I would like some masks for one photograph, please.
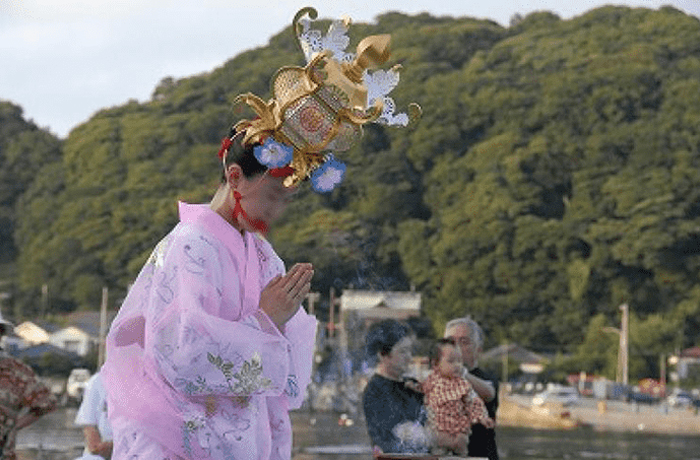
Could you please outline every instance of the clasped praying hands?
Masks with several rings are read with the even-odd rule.
[[[304,299],[310,290],[310,282],[314,274],[313,266],[309,263],[298,263],[293,266],[288,273],[282,276],[277,276],[271,280],[261,293],[260,302],[260,309],[274,322],[278,329],[283,330],[284,325],[295,315]]]

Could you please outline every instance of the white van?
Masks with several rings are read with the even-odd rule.
[[[577,390],[572,387],[552,387],[554,388],[549,388],[537,394],[533,397],[532,404],[538,406],[540,406],[546,403],[558,403],[564,406],[574,405],[579,402],[579,395]]]
[[[91,376],[89,369],[77,368],[71,371],[66,384],[66,393],[67,397],[77,402],[81,401],[87,383]]]

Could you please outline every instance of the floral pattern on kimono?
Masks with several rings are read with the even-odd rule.
[[[251,233],[241,234],[207,206],[180,204],[181,222],[157,246],[136,280],[111,328],[108,338],[108,357],[102,373],[108,392],[115,439],[114,459],[159,458],[264,459],[291,459],[291,426],[287,410],[300,407],[309,381],[317,321],[301,309],[286,325],[282,334],[258,305],[261,292],[273,277],[284,273],[284,265],[267,241]]]

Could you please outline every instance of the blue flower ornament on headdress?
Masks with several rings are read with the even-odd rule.
[[[289,187],[310,178],[314,190],[324,193],[332,191],[344,178],[346,166],[335,157],[334,153],[348,150],[362,135],[362,125],[371,122],[396,126],[405,126],[420,116],[420,106],[410,103],[408,113],[395,113],[395,102],[388,95],[399,83],[399,65],[387,70],[368,71],[388,61],[390,35],[368,36],[358,44],[356,53],[345,52],[350,40],[347,36],[349,19],[332,21],[326,36],[311,27],[311,20],[316,19],[318,13],[312,8],[304,8],[296,14],[293,23],[296,38],[307,60],[306,67],[284,67],[278,70],[272,81],[272,98],[266,102],[252,93],[241,94],[235,99],[250,106],[257,114],[256,119],[239,121],[234,127],[236,132],[245,131],[244,144],[255,144],[254,153],[258,161],[269,168],[273,175],[285,177],[284,184]],[[223,139],[222,149],[231,144],[228,139]]]
[[[263,144],[254,147],[254,155],[259,162],[271,169],[276,169],[281,168],[291,162],[293,158],[293,147],[287,145],[276,141],[271,136],[265,140]]]

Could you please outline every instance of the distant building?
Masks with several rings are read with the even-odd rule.
[[[421,316],[421,293],[413,291],[373,291],[344,289],[340,298],[340,335],[338,344],[340,348],[340,356],[342,360],[346,376],[357,370],[365,359],[365,336],[372,324],[385,319],[394,319],[400,321],[405,321]]]
[[[406,320],[412,317],[418,317],[421,313],[421,293],[413,291],[404,292],[396,291],[369,291],[345,289],[340,298],[340,308],[343,313],[348,314],[352,313],[364,322],[366,326],[378,320],[389,319]]]
[[[83,331],[96,341],[99,341],[100,331],[100,311],[77,311],[67,316],[66,322],[69,326],[73,326]],[[107,313],[105,326],[107,331],[117,313],[116,311],[111,311]]]
[[[97,339],[81,329],[74,326],[68,326],[50,335],[49,343],[54,346],[78,355],[84,357],[97,345]]]
[[[15,333],[27,345],[23,348],[44,344],[49,344],[55,347],[84,357],[99,345],[100,335],[100,312],[88,311],[83,311],[70,314],[62,321],[65,327],[56,324],[40,321],[26,321],[15,327]],[[116,312],[108,312],[106,330],[116,315]]]
[[[691,377],[697,378],[700,377],[700,347],[692,347],[687,349],[686,349],[681,352],[677,362],[677,371],[679,379],[685,379]]]
[[[14,328],[14,333],[24,341],[27,346],[33,346],[41,344],[49,343],[51,334],[60,329],[60,326],[43,321],[25,321]]]
[[[6,331],[2,339],[0,346],[6,351],[13,355],[19,351],[28,347],[27,343],[13,331]]]
[[[517,344],[504,344],[493,348],[484,352],[481,356],[480,362],[509,362],[517,362],[520,370],[526,374],[537,374],[543,371],[545,366],[548,362],[547,358],[539,354],[529,350]]]

